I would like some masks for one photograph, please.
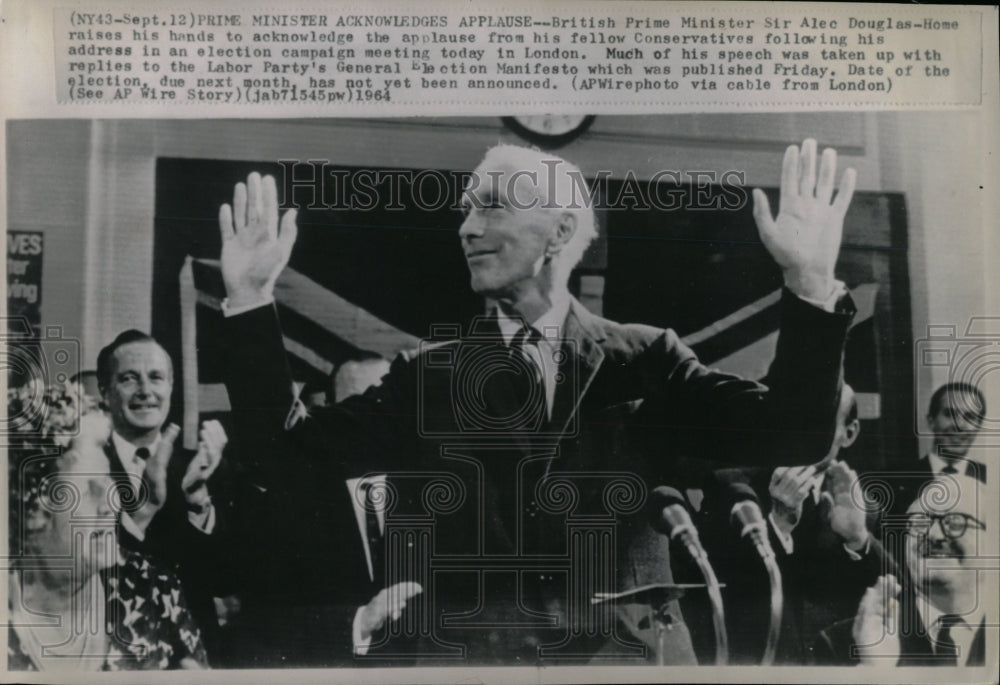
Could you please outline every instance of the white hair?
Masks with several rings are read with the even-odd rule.
[[[552,154],[537,149],[508,144],[499,144],[487,150],[478,168],[496,163],[498,159],[513,166],[527,170],[538,170],[537,197],[543,202],[538,208],[569,214],[574,218],[576,230],[554,261],[555,271],[567,280],[573,268],[578,265],[590,244],[597,236],[598,231],[596,218],[593,208],[593,198],[581,170],[571,162]]]

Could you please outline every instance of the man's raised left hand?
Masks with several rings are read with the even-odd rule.
[[[786,287],[801,298],[826,301],[834,291],[834,271],[841,242],[844,218],[854,191],[856,173],[849,167],[843,174],[837,195],[832,201],[836,168],[836,153],[831,147],[824,150],[821,157],[818,181],[816,174],[816,140],[806,139],[800,149],[794,145],[788,147],[783,160],[778,216],[773,218],[767,196],[758,188],[753,191],[755,220],[763,243],[782,270]]]

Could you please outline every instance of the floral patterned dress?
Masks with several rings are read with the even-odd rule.
[[[199,632],[186,605],[179,580],[175,574],[141,554],[121,549],[119,564],[100,572],[105,592],[105,612],[108,652],[99,670],[151,670],[177,668],[185,657],[207,668],[207,657]],[[40,670],[38,662],[23,645],[16,629],[9,629],[8,670]]]

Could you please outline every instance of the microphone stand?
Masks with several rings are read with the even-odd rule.
[[[750,537],[763,561],[769,577],[771,611],[767,639],[761,665],[768,666],[774,663],[781,628],[783,609],[783,598],[782,579],[775,555],[767,538],[766,525],[759,522],[763,520],[758,505],[751,500],[746,500],[734,506],[733,517],[744,524],[740,537]],[[737,513],[749,513],[748,509],[753,512],[752,516],[741,516]]]
[[[659,513],[657,528],[668,533],[671,540],[679,538],[697,565],[705,581],[712,609],[716,646],[715,665],[726,665],[728,661],[728,644],[723,603],[719,582],[708,560],[707,555],[699,540],[698,533],[684,505],[683,496],[673,488],[661,486],[653,490],[652,499],[658,504],[666,505],[658,509]]]
[[[728,642],[722,597],[718,580],[697,535],[697,531],[688,519],[683,523],[674,527],[671,533],[671,537],[679,537],[696,563],[705,581],[708,595],[711,602],[716,645],[715,660],[715,665],[726,665],[728,661]]]
[[[726,665],[728,661],[728,643],[723,604],[719,583],[704,551],[700,550],[699,554],[693,555],[706,583],[708,595],[711,602],[716,645],[715,654],[715,665]]]
[[[769,627],[766,644],[761,664],[766,666],[774,663],[781,626],[783,609],[783,597],[781,575],[780,570],[773,555],[764,556],[764,563],[768,573],[770,584],[771,604],[771,611]]]

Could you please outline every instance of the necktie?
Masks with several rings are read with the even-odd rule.
[[[936,654],[943,657],[948,657],[948,665],[957,665],[958,659],[957,648],[951,634],[952,626],[956,625],[963,620],[959,616],[949,614],[940,616],[938,621],[940,628],[936,642]]]
[[[150,450],[146,447],[140,447],[136,450],[135,455],[136,459],[140,460],[144,462],[150,458],[151,454]]]
[[[954,474],[958,473],[958,469],[955,466],[953,462],[949,461],[942,469],[942,473],[947,474]]]
[[[372,494],[372,486],[375,484],[370,481],[362,481],[360,485],[365,496],[364,505],[366,534],[372,566],[372,580],[380,582],[384,572],[383,565],[383,542],[379,527],[375,504]]]
[[[547,405],[543,374],[538,362],[540,335],[536,329],[523,324],[511,340],[510,349],[511,356],[519,355],[522,364],[518,364],[517,370],[526,372],[520,374],[516,383],[519,408],[524,410],[526,416],[537,418]]]

